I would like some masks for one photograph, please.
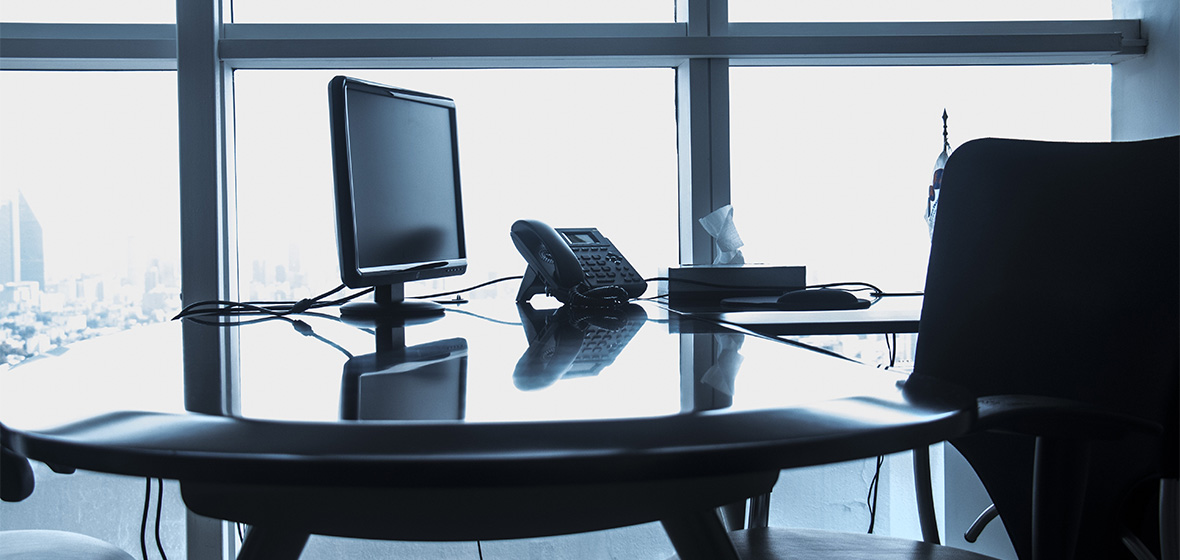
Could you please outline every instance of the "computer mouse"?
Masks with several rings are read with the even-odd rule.
[[[781,310],[795,311],[861,309],[867,308],[871,302],[857,298],[855,294],[845,290],[826,288],[814,288],[789,291],[778,297],[775,303],[775,308]]]

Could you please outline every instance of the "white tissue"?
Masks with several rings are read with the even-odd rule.
[[[702,377],[701,382],[729,396],[734,396],[736,376],[744,359],[740,351],[746,336],[737,333],[713,334],[714,342],[719,349],[716,356],[715,362]]]
[[[733,220],[733,206],[728,204],[707,215],[699,220],[704,229],[713,237],[717,255],[712,264],[743,264],[745,261],[740,249],[744,244],[739,235]]]

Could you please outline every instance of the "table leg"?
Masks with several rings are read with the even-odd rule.
[[[770,496],[769,492],[750,498],[750,503],[749,522],[748,527],[752,529],[759,528],[768,528],[769,524]]]
[[[268,527],[262,527],[254,526],[249,530],[237,557],[237,560],[297,560],[309,538],[309,534]]]
[[[745,529],[746,504],[746,500],[725,505],[719,508],[722,519],[727,530],[731,531]]]
[[[661,521],[664,528],[677,553],[679,560],[740,560],[732,542],[717,511],[712,509],[702,511],[690,512],[683,515]]]

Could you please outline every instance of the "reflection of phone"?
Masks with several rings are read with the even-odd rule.
[[[455,420],[464,418],[466,385],[467,341],[462,338],[454,338],[353,357],[345,363],[341,386],[341,418],[348,420],[398,419],[403,420]]]
[[[595,228],[569,228],[555,229],[537,220],[518,220],[511,226],[511,239],[529,266],[517,295],[517,302],[525,302],[537,293],[547,293],[564,303],[586,307],[607,307],[621,304],[639,296],[646,290],[646,283],[612,243]]]
[[[515,385],[523,391],[545,388],[560,379],[596,375],[611,364],[646,321],[647,315],[640,306],[633,304],[622,305],[606,310],[577,309],[564,306],[555,310],[537,311],[525,302],[517,307],[530,345],[518,362],[513,377]]]

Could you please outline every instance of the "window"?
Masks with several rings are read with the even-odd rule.
[[[867,280],[898,291],[920,288],[928,242],[921,199],[941,143],[941,109],[948,109],[951,146],[985,135],[1103,140],[1109,138],[1110,65],[1145,53],[1137,21],[1111,20],[1110,0],[967,2],[695,0],[556,2],[537,0],[414,2],[196,0],[176,3],[8,0],[0,12],[0,190],[21,192],[8,212],[31,240],[40,225],[46,292],[74,277],[65,290],[80,297],[68,322],[98,316],[159,320],[135,300],[152,284],[173,307],[180,242],[206,267],[185,270],[186,293],[191,299],[301,297],[337,285],[325,87],[331,75],[344,74],[455,97],[458,104],[470,267],[467,275],[447,280],[452,288],[524,270],[506,234],[512,219],[531,216],[561,226],[599,226],[647,276],[658,266],[712,260],[695,219],[732,201],[747,260],[806,265],[812,281]],[[20,346],[40,345],[40,330],[7,331]],[[177,163],[178,135],[185,150],[183,177]],[[117,296],[120,312],[100,310]]]
[[[786,21],[810,22],[885,21],[901,22],[912,21],[996,21],[1092,19],[1109,19],[1111,15],[1111,0],[1004,0],[984,2],[973,2],[961,0],[844,0],[821,2],[794,0],[730,0],[729,5],[731,22],[763,22]]]
[[[175,23],[175,3],[161,0],[110,0],[102,1],[80,0],[7,0],[0,5],[0,21],[9,22],[66,23]]]
[[[587,2],[540,0],[452,0],[429,2],[406,0],[375,2],[351,0],[333,2],[265,0],[236,0],[233,4],[233,21],[237,23],[573,23],[670,22],[675,18],[674,0],[611,0]]]
[[[659,265],[676,260],[676,156],[673,72],[669,69],[535,69],[531,70],[441,70],[237,71],[235,81],[240,283],[247,299],[280,299],[318,294],[339,284],[327,104],[327,82],[335,75],[342,74],[454,98],[458,109],[462,188],[469,267],[465,276],[407,284],[408,295],[462,288],[492,279],[521,274],[526,266],[509,239],[508,229],[516,218],[537,218],[557,227],[599,227],[648,277],[655,277]],[[512,296],[517,285],[506,282],[498,292]],[[486,297],[497,290],[474,292],[468,297]]]
[[[738,230],[747,244],[742,250],[748,261],[807,265],[809,283],[868,281],[891,293],[922,290],[930,237],[924,216],[933,167],[943,145],[943,109],[948,112],[948,132],[951,149],[974,138],[1005,137],[1068,141],[1110,141],[1110,68],[1094,66],[732,68],[731,72],[732,196]]]
[[[180,246],[177,151],[176,80],[175,72],[5,72],[0,72],[0,272],[7,275],[0,283],[0,374],[28,358],[63,347],[75,341],[169,319],[180,304]],[[68,476],[56,474],[43,464],[35,463],[36,491],[26,502],[0,504],[0,529],[47,528],[93,534],[130,552],[139,549],[138,535],[127,528],[139,526],[144,480],[84,471]],[[162,542],[171,557],[182,557],[185,544],[184,511],[175,482],[168,482],[162,524]]]
[[[166,72],[138,73],[0,72],[0,190],[3,194],[0,222],[0,273],[4,273],[0,295],[5,361],[10,364],[82,338],[169,318],[179,305],[179,219],[175,74]]]

